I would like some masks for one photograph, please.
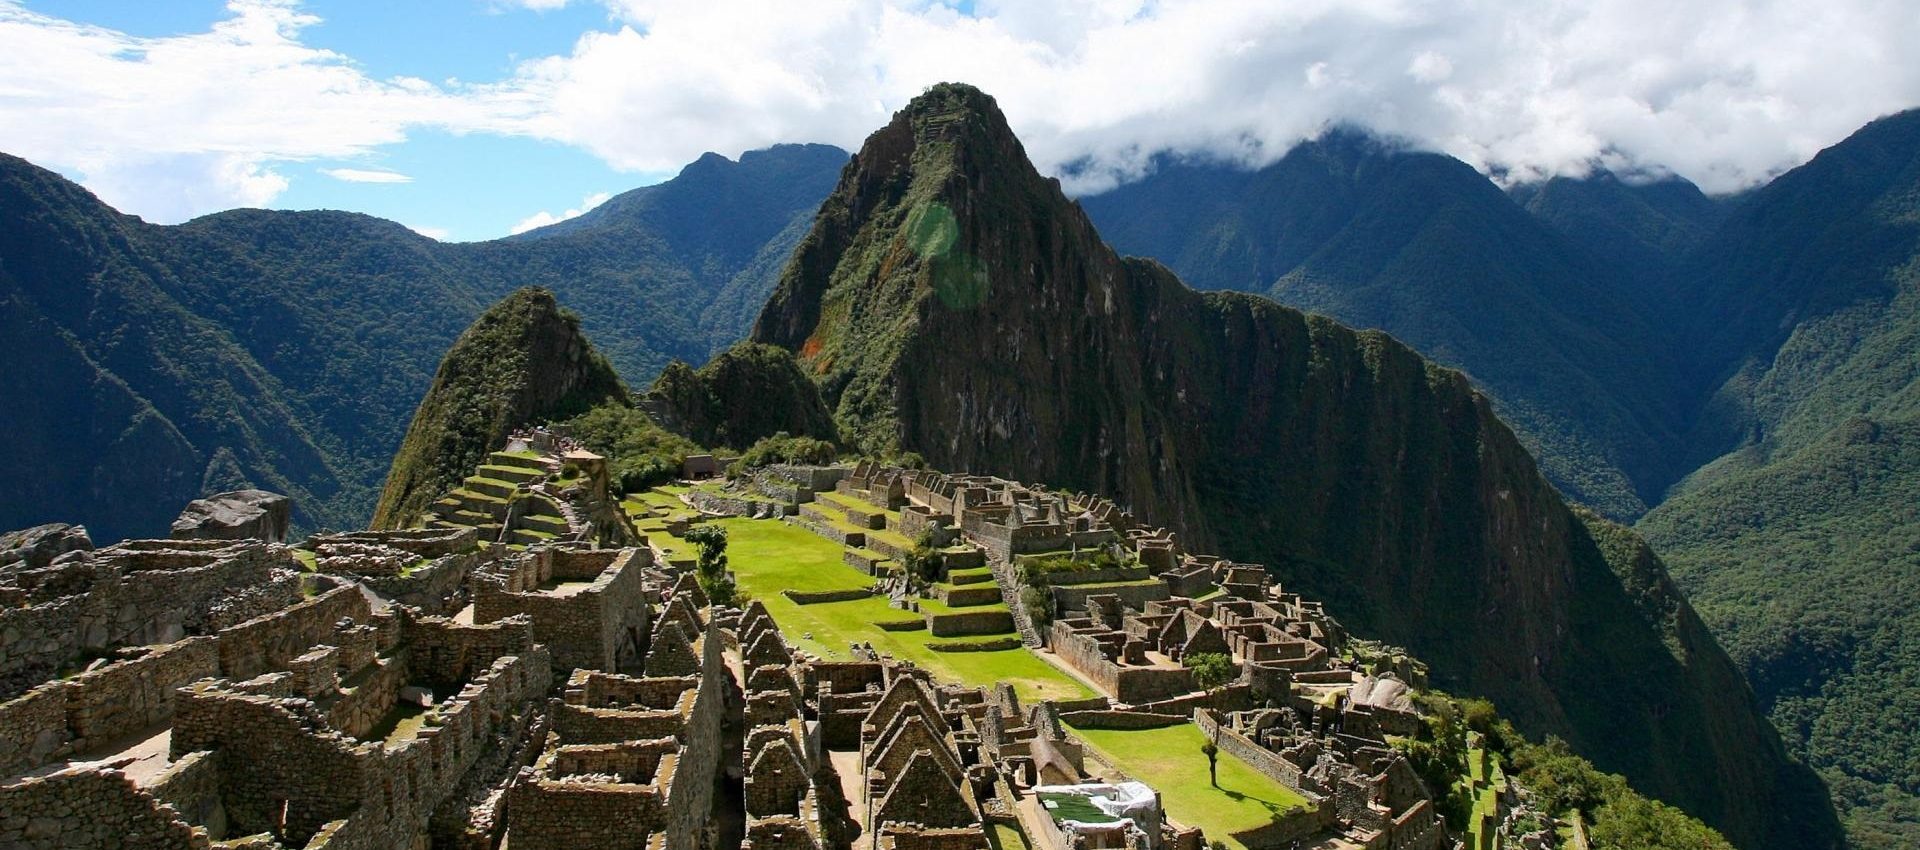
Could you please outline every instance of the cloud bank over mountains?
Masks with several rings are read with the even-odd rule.
[[[1445,0],[1064,0],[978,0],[966,11],[926,0],[604,0],[606,28],[582,33],[567,53],[521,60],[500,80],[466,81],[371,77],[353,57],[305,45],[301,33],[320,19],[293,1],[238,0],[204,33],[150,39],[72,21],[0,0],[0,149],[73,172],[111,204],[162,222],[231,207],[268,205],[288,186],[288,163],[327,162],[335,179],[389,180],[366,159],[422,130],[519,136],[578,146],[620,171],[669,171],[712,149],[729,156],[778,142],[822,141],[851,148],[927,84],[966,80],[996,95],[1038,165],[1084,193],[1140,175],[1156,153],[1201,154],[1261,165],[1333,124],[1353,124],[1455,155],[1507,181],[1585,172],[1596,163],[1619,171],[1679,173],[1711,191],[1735,191],[1799,163],[1874,117],[1920,104],[1919,15],[1903,0],[1692,0]],[[523,0],[500,14],[534,15],[568,0]],[[447,15],[476,14],[471,4],[454,4]]]

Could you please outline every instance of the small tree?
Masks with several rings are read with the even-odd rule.
[[[929,530],[921,535],[902,561],[907,573],[926,583],[930,583],[938,580],[941,561],[933,545],[933,532]]]
[[[699,553],[696,568],[696,581],[713,606],[733,606],[740,600],[735,582],[728,569],[728,559],[726,553],[728,538],[725,527],[703,523],[688,531],[685,539],[699,547]]]
[[[1219,726],[1215,725],[1201,745],[1201,751],[1207,759],[1209,764],[1210,784],[1214,787],[1218,788],[1217,777],[1217,760],[1219,752],[1219,747],[1217,741],[1219,734]]]
[[[1206,691],[1211,691],[1232,681],[1236,674],[1231,658],[1224,653],[1194,653],[1183,658],[1183,664],[1191,670],[1195,685]]]

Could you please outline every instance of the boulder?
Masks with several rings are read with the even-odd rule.
[[[288,497],[262,490],[239,490],[219,494],[190,502],[171,526],[172,539],[220,539],[225,540],[258,539],[276,543],[284,542],[289,531],[291,502]]]
[[[52,523],[17,531],[0,534],[0,569],[35,569],[47,566],[61,555],[76,551],[90,551],[95,548],[84,526],[61,523]]]

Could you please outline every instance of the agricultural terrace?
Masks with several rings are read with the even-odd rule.
[[[878,596],[849,601],[798,605],[782,594],[782,590],[825,591],[871,587],[875,580],[843,562],[843,546],[795,525],[780,521],[733,518],[714,521],[729,533],[728,561],[741,589],[764,604],[791,643],[825,658],[846,659],[850,642],[869,642],[878,650],[919,665],[942,679],[971,686],[990,687],[1000,682],[1011,682],[1022,701],[1083,699],[1095,695],[1086,685],[1024,648],[991,651],[941,652],[929,647],[934,644],[979,641],[980,637],[935,639],[924,627],[907,631],[882,630],[878,623],[917,624],[923,616],[889,607],[885,598]]]

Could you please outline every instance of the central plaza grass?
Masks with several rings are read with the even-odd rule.
[[[989,687],[1002,681],[1011,683],[1022,700],[1077,699],[1094,696],[1087,686],[1023,648],[985,652],[937,652],[927,647],[934,639],[927,630],[885,631],[874,623],[920,620],[920,616],[889,607],[881,597],[800,606],[781,594],[782,590],[823,591],[870,587],[873,579],[842,562],[842,546],[804,529],[779,520],[718,519],[729,535],[728,559],[740,587],[765,605],[789,642],[824,658],[847,659],[849,642],[868,642],[881,652],[915,663],[941,679],[970,686]]]
[[[1209,839],[1225,841],[1230,847],[1242,847],[1230,837],[1231,833],[1262,826],[1280,815],[1309,805],[1303,797],[1222,750],[1218,758],[1218,788],[1210,784],[1207,760],[1201,749],[1206,738],[1197,725],[1188,723],[1156,729],[1120,730],[1073,728],[1072,732],[1134,778],[1151,783],[1160,793],[1167,815],[1182,825],[1202,828]]]

